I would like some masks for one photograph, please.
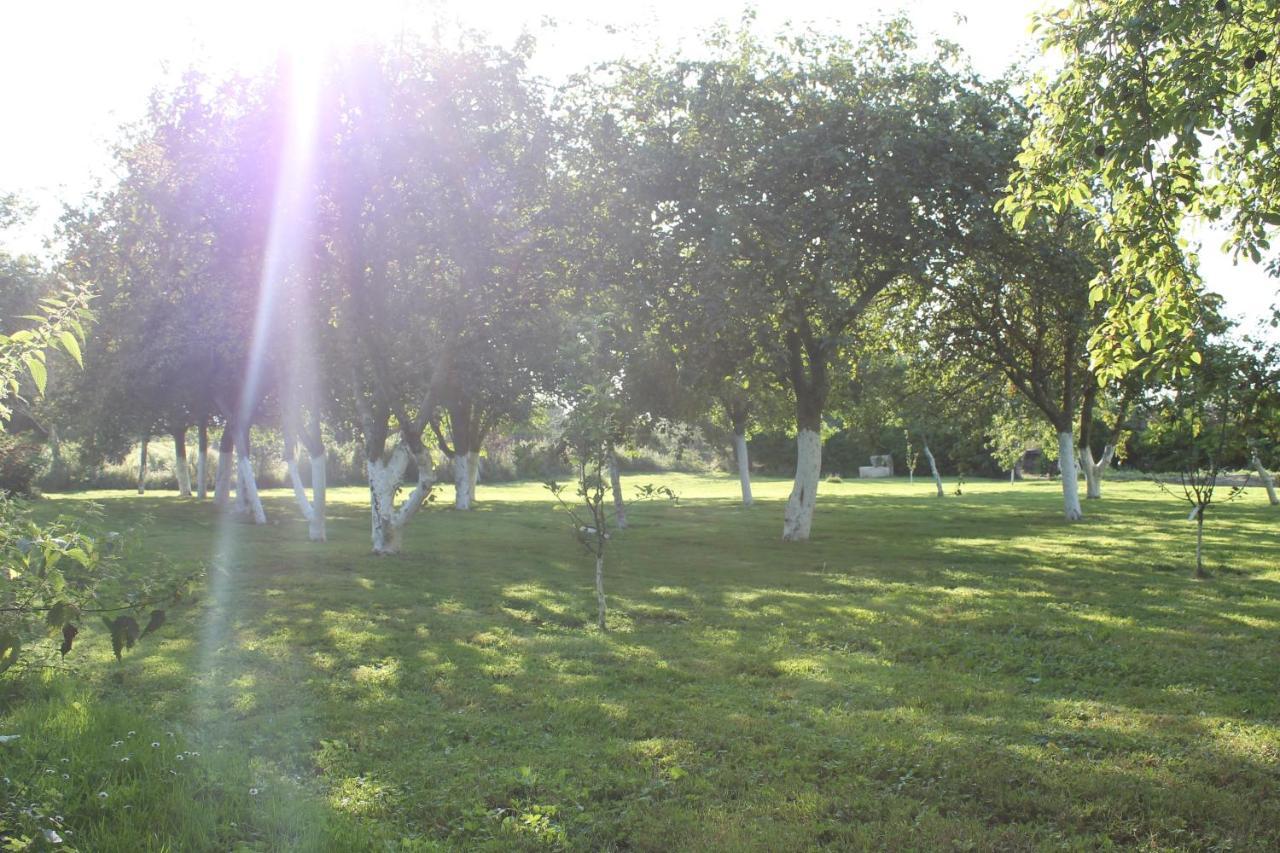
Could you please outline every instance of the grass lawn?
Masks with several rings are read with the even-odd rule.
[[[2,774],[58,814],[81,850],[480,849],[1080,849],[1280,850],[1280,515],[1257,492],[1208,516],[1206,543],[1212,580],[1192,580],[1194,533],[1186,509],[1146,483],[1109,483],[1082,523],[1064,524],[1057,483],[968,483],[962,497],[933,498],[929,481],[823,483],[811,543],[780,542],[785,481],[759,481],[755,508],[737,507],[735,479],[648,474],[630,480],[673,485],[682,503],[635,505],[606,562],[610,633],[594,629],[593,567],[539,485],[480,486],[476,512],[431,508],[411,522],[402,557],[372,558],[364,489],[331,491],[330,543],[311,545],[286,492],[267,493],[269,527],[222,524],[212,507],[171,497],[104,492],[56,497],[41,505],[46,514],[99,500],[116,528],[150,517],[147,548],[183,569],[204,562],[211,570],[203,596],[116,665],[101,627],[90,625],[75,653],[85,674],[0,682],[0,733],[22,737],[0,747]]]

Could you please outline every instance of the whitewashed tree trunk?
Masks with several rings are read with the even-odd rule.
[[[180,497],[192,497],[191,471],[186,456],[180,459],[175,458],[175,473],[178,485]]]
[[[175,436],[175,453],[174,468],[180,497],[192,497],[191,474],[185,448],[185,441],[179,436]]]
[[[1270,504],[1274,506],[1280,504],[1280,498],[1277,494],[1274,478],[1271,474],[1264,466],[1255,448],[1251,455],[1251,462],[1266,492]]]
[[[326,456],[323,453],[310,457],[313,499],[308,500],[305,488],[300,475],[296,459],[288,458],[286,463],[295,498],[301,513],[308,524],[310,541],[326,542],[325,517],[326,464]]]
[[[255,524],[260,525],[266,524],[265,512],[257,489],[256,478],[248,453],[242,450],[238,450],[237,455],[238,480],[239,488],[237,504],[244,509]]]
[[[816,430],[800,429],[797,436],[797,463],[793,486],[785,511],[783,541],[804,541],[809,539],[821,467],[821,436]]]
[[[455,481],[455,509],[462,510],[467,510],[471,509],[470,492],[471,479],[470,472],[470,454],[465,452],[457,452],[453,458]]]
[[[753,503],[751,484],[749,453],[745,437],[742,433],[735,433],[733,437],[735,454],[737,464],[742,496],[742,503],[744,507],[750,507]]]
[[[1062,486],[1064,502],[1064,514],[1067,521],[1075,521],[1083,518],[1079,495],[1077,466],[1075,462],[1076,458],[1073,434],[1069,429],[1058,433],[1059,451],[1059,465],[1062,477]]]
[[[941,498],[945,496],[942,480],[936,464],[936,460],[927,443],[923,447],[923,452],[927,460],[936,489],[936,496]]]
[[[401,483],[411,455],[405,445],[399,443],[390,454],[383,453],[377,460],[368,460],[367,467],[371,498],[372,542],[373,552],[378,555],[397,554],[401,548],[403,528],[427,497],[432,487],[432,460],[425,448],[417,455],[418,483],[407,499],[397,508],[395,504],[395,495]]]
[[[372,525],[372,546],[374,554],[383,555],[398,553],[401,547],[401,530],[394,523],[395,510],[394,501],[396,492],[399,487],[408,462],[408,455],[400,445],[390,454],[367,462],[367,467],[370,490]]]
[[[620,472],[616,452],[611,446],[609,457],[609,470],[615,518],[615,526],[620,529],[627,528],[626,508],[620,478]]]
[[[606,613],[606,601],[604,587],[604,577],[603,568],[604,562],[603,555],[597,554],[595,564],[595,580],[598,611],[598,626],[601,631],[607,631]]]
[[[1081,466],[1084,472],[1086,481],[1086,499],[1101,499],[1101,484],[1104,474],[1114,457],[1116,446],[1109,444],[1104,447],[1101,459],[1095,462],[1091,449],[1087,444],[1081,448]]]
[[[470,506],[474,506],[476,499],[476,489],[479,479],[481,463],[478,450],[473,450],[469,452],[468,471],[469,478],[468,485],[468,498]]]
[[[137,492],[140,495],[145,494],[147,465],[148,447],[149,437],[143,436],[140,447],[140,457],[138,473]]]
[[[327,457],[325,452],[310,456],[312,487],[312,515],[309,519],[309,540],[323,542],[327,541],[326,522],[327,488]]]

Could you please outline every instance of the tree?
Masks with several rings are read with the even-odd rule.
[[[271,337],[255,327],[280,149],[271,108],[271,80],[238,78],[219,85],[192,71],[174,89],[153,92],[147,117],[128,132],[115,151],[120,181],[64,215],[60,229],[68,247],[62,268],[68,279],[93,283],[101,294],[102,334],[94,339],[95,355],[68,407],[68,421],[91,426],[86,443],[100,456],[119,456],[142,437],[161,431],[172,433],[185,461],[185,435],[189,425],[206,425],[213,414],[225,424],[215,501],[223,505],[229,497],[232,469],[229,457],[239,438],[241,456],[235,467],[240,509],[265,523],[247,448],[250,428],[269,391],[260,378],[271,353],[253,344]]]
[[[1061,467],[1065,517],[1070,522],[1084,517],[1079,499],[1074,430],[1084,411],[1091,422],[1098,381],[1089,369],[1086,343],[1093,325],[1087,288],[1098,267],[1079,221],[1067,215],[1055,222],[1041,222],[1019,235],[999,228],[967,259],[950,285],[940,290],[931,307],[930,328],[936,350],[963,355],[997,370],[1043,415],[1057,435],[1057,456]]]
[[[1177,489],[1157,476],[1156,483],[1165,492],[1192,506],[1188,520],[1196,522],[1196,549],[1195,578],[1208,577],[1203,564],[1203,529],[1210,505],[1232,502],[1244,494],[1249,480],[1230,485],[1225,500],[1218,492],[1219,480],[1223,471],[1232,460],[1242,458],[1247,440],[1245,421],[1246,376],[1242,370],[1242,352],[1237,346],[1197,342],[1204,355],[1202,363],[1188,375],[1177,377],[1156,404],[1158,416],[1150,428],[1159,434],[1164,454],[1159,469],[1178,471]]]
[[[738,318],[749,319],[769,368],[795,400],[797,470],[784,521],[784,540],[809,538],[820,472],[823,420],[834,377],[858,339],[863,315],[895,282],[935,280],[969,218],[987,213],[979,204],[1001,180],[982,136],[994,127],[992,98],[946,47],[921,59],[908,25],[898,19],[852,43],[810,32],[792,32],[766,46],[748,32],[712,34],[713,59],[633,68],[600,123],[614,130],[615,146],[647,165],[645,230],[653,241],[707,256],[716,277],[691,280],[691,287],[719,288],[729,293],[722,301]]]
[[[604,583],[604,561],[607,547],[611,539],[605,501],[606,489],[605,473],[614,463],[614,440],[619,427],[617,420],[619,409],[617,397],[605,386],[585,386],[577,396],[574,408],[569,414],[561,440],[566,450],[575,473],[575,494],[566,501],[564,485],[549,480],[545,485],[569,518],[576,538],[595,560],[595,587],[597,606],[597,626],[602,632],[607,631],[607,606]]]
[[[1006,206],[1018,219],[1038,210],[1064,211],[1071,206],[1097,217],[1097,233],[1116,261],[1095,279],[1091,298],[1107,305],[1105,319],[1089,342],[1103,376],[1112,377],[1134,369],[1148,374],[1171,365],[1188,372],[1195,356],[1195,329],[1205,309],[1195,253],[1184,248],[1183,237],[1189,220],[1224,224],[1230,231],[1229,244],[1235,253],[1260,262],[1279,221],[1273,124],[1280,90],[1271,71],[1274,60],[1274,4],[1261,0],[1153,4],[1138,0],[1076,0],[1038,17],[1042,48],[1063,56],[1061,71],[1031,87],[1030,104],[1035,119],[1025,140]]]
[[[437,252],[442,272],[423,284],[432,290],[435,324],[451,355],[441,399],[441,415],[430,420],[440,448],[455,464],[455,508],[468,510],[474,501],[480,451],[486,438],[504,423],[527,416],[536,393],[545,386],[559,328],[553,309],[555,235],[551,193],[553,134],[542,91],[524,69],[532,42],[524,38],[512,52],[479,44],[436,63],[432,108],[435,170],[423,192],[438,211]]]

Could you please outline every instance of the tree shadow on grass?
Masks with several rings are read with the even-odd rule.
[[[1118,500],[1075,527],[1059,522],[1051,495],[1033,501],[987,494],[937,507],[929,497],[823,496],[814,542],[799,546],[777,542],[780,504],[765,502],[745,513],[728,502],[643,507],[613,543],[606,570],[613,631],[603,637],[591,627],[590,565],[552,508],[489,501],[479,513],[429,512],[414,521],[400,558],[370,558],[364,513],[335,506],[327,546],[305,543],[301,523],[236,528],[242,554],[221,602],[228,640],[214,665],[188,643],[143,650],[129,695],[205,683],[201,715],[221,715],[222,737],[243,740],[282,766],[310,773],[342,816],[461,845],[552,846],[560,829],[573,847],[687,847],[1032,846],[1051,843],[1255,847],[1280,845],[1276,807],[1260,793],[1277,784],[1273,630],[1280,618],[1272,544],[1242,557],[1245,574],[1202,583],[1149,567],[1179,560],[1178,546],[1149,521],[1165,503]],[[197,529],[162,533],[195,553],[209,549]],[[160,507],[164,526],[190,524],[180,510]]]

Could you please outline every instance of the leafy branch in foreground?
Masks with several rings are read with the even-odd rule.
[[[29,376],[38,394],[43,394],[48,378],[47,354],[51,351],[63,351],[78,364],[82,364],[81,347],[85,339],[85,327],[92,317],[88,308],[91,296],[87,289],[68,286],[63,292],[39,300],[39,313],[23,317],[34,322],[33,326],[7,334],[0,333],[0,420],[7,419],[11,412],[11,399],[21,399],[23,377]]]
[[[124,651],[165,624],[167,607],[187,598],[199,572],[176,578],[166,571],[140,575],[129,563],[131,535],[114,532],[94,536],[66,517],[41,525],[31,520],[19,502],[0,500],[0,673],[60,662],[71,652],[89,616],[101,616],[118,661]]]

